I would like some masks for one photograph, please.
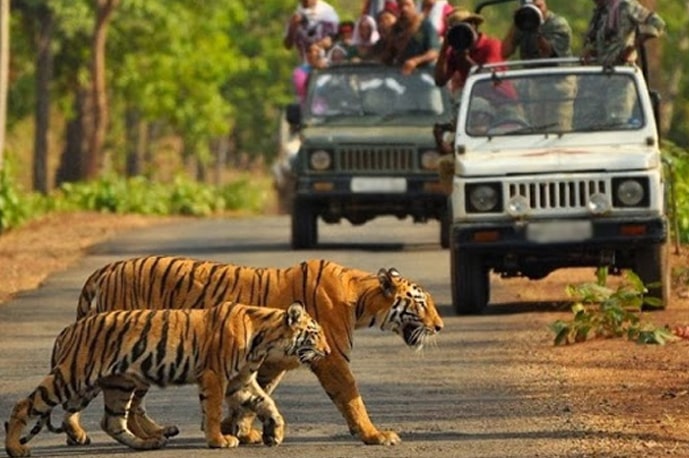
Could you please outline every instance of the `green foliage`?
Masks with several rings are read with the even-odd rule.
[[[663,146],[663,155],[664,161],[669,165],[668,172],[668,178],[674,191],[673,195],[669,196],[668,205],[672,219],[673,226],[676,225],[679,236],[681,242],[685,243],[689,242],[689,153],[685,150],[678,147],[670,142],[666,141]],[[675,198],[674,207],[672,199]],[[676,209],[676,213],[672,211]]]
[[[268,179],[260,180],[253,178],[241,178],[220,188],[219,192],[224,201],[227,210],[240,210],[249,211],[253,213],[259,213],[265,208],[265,204],[271,184]]]
[[[572,308],[573,316],[571,320],[557,320],[549,326],[554,335],[554,345],[571,344],[597,338],[623,338],[645,344],[662,344],[675,339],[671,331],[665,328],[656,326],[642,320],[642,305],[655,306],[657,302],[643,296],[647,290],[637,275],[631,271],[625,271],[625,281],[616,289],[606,288],[607,269],[599,268],[597,274],[597,282],[577,285],[569,285],[566,290],[568,295],[576,300]]]
[[[48,210],[48,202],[45,197],[37,193],[25,194],[21,192],[11,176],[11,164],[5,162],[5,167],[0,170],[0,234],[12,228],[22,224],[31,218],[39,216]]]
[[[143,177],[124,179],[112,175],[90,183],[63,184],[55,207],[64,210],[78,209],[93,211],[119,213],[134,213],[150,215],[173,215],[208,216],[230,210],[240,210],[252,213],[259,212],[265,207],[267,194],[260,192],[250,180],[242,179],[220,188],[196,182],[180,176],[175,177],[172,183],[167,185],[150,181]]]
[[[21,223],[26,219],[26,215],[21,204],[20,198],[9,176],[6,168],[0,170],[0,234],[8,229]]]
[[[220,188],[192,181],[181,176],[176,177],[172,183],[166,184],[151,181],[143,177],[124,179],[113,175],[86,183],[66,183],[56,192],[46,197],[37,193],[31,194],[22,194],[8,177],[7,168],[0,172],[0,233],[11,228],[19,226],[26,221],[51,211],[92,211],[122,214],[129,213],[152,215],[179,215],[204,216],[219,215],[226,211],[240,212],[250,214],[259,213],[266,207],[270,186],[269,180],[258,180],[241,177]]]

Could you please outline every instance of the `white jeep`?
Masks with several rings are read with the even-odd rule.
[[[550,59],[510,62],[474,68],[467,80],[459,110],[455,144],[455,173],[453,179],[450,234],[452,299],[455,311],[460,314],[479,314],[487,307],[490,295],[490,270],[504,277],[543,278],[556,269],[571,267],[608,267],[612,273],[631,268],[648,287],[648,294],[665,301],[669,290],[667,255],[668,225],[665,210],[665,182],[656,122],[657,98],[650,93],[641,70],[634,66],[607,67],[582,64],[578,59]]]

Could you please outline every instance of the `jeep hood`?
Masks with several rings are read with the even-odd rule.
[[[342,144],[360,144],[364,143],[383,144],[412,144],[435,145],[432,130],[432,121],[422,126],[397,125],[354,126],[346,125],[311,126],[302,131],[302,139],[303,145],[313,145],[324,146]]]
[[[464,176],[485,176],[592,171],[643,170],[659,167],[660,156],[655,148],[635,144],[631,145],[585,147],[549,148],[492,152],[486,151],[457,156],[456,174]]]

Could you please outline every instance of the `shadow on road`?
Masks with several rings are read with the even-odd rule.
[[[479,316],[504,315],[512,315],[539,312],[543,313],[560,312],[568,312],[574,302],[568,301],[540,301],[538,302],[518,302],[496,303],[490,303],[484,312]],[[457,314],[451,304],[436,304],[441,315],[444,316],[452,316]]]

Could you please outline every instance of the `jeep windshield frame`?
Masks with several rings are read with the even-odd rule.
[[[418,70],[409,75],[402,75],[400,68],[377,64],[359,63],[335,65],[324,69],[314,70],[311,76],[306,100],[303,108],[304,122],[308,125],[336,124],[341,125],[375,125],[392,123],[413,125],[426,124],[430,126],[437,121],[445,121],[451,118],[452,108],[447,91],[436,86],[431,70]]]
[[[641,105],[642,101],[639,91],[647,89],[639,87],[638,80],[632,71],[622,72],[602,67],[559,67],[555,65],[550,67],[524,68],[507,71],[497,68],[473,81],[466,92],[465,116],[460,118],[462,129],[469,138],[537,135],[542,136],[592,132],[637,131],[645,128],[649,122]]]

